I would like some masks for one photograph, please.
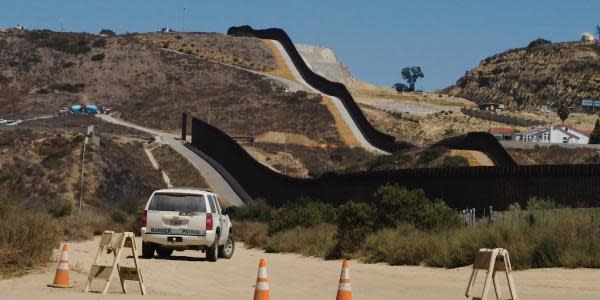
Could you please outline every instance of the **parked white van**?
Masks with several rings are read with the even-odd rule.
[[[223,210],[218,196],[209,189],[183,188],[171,188],[154,191],[146,204],[142,219],[141,233],[142,237],[142,256],[146,258],[153,258],[155,252],[161,257],[169,257],[175,250],[179,251],[188,250],[199,250],[206,252],[206,256],[209,261],[215,261],[219,258],[232,258],[235,246],[233,236],[232,225],[229,218]]]

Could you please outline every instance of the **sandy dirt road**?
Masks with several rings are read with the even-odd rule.
[[[135,282],[128,282],[128,295],[121,294],[118,280],[114,280],[108,294],[83,293],[87,273],[97,250],[97,240],[71,244],[71,276],[76,286],[71,289],[53,289],[45,286],[53,280],[55,264],[27,276],[0,281],[0,299],[184,299],[252,299],[259,258],[266,258],[271,288],[272,299],[335,299],[341,265],[341,261],[327,261],[290,254],[267,254],[257,250],[246,249],[239,243],[234,256],[231,260],[220,260],[215,263],[205,261],[202,253],[193,251],[175,252],[172,259],[142,259],[141,264],[148,294],[141,296]],[[470,273],[469,268],[447,269],[401,266],[389,266],[381,264],[362,264],[352,260],[350,265],[354,299],[464,299],[463,292]],[[588,269],[539,269],[515,272],[515,278],[521,299],[600,299],[600,270]],[[131,263],[132,259],[127,259],[125,263]],[[100,284],[92,286],[99,288]]]

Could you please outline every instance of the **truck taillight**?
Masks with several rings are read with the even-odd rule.
[[[146,227],[147,225],[147,210],[144,210],[142,217],[142,227]]]
[[[212,230],[213,226],[213,218],[211,213],[207,213],[206,216],[206,230]]]

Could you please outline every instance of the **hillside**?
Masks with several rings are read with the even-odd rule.
[[[0,129],[0,202],[11,201],[22,207],[35,211],[48,212],[56,216],[64,216],[77,209],[80,196],[81,164],[81,156],[84,138],[83,134],[89,124],[83,118],[69,124],[48,123],[44,124],[37,123],[20,127],[4,127]],[[88,144],[86,148],[86,162],[83,206],[85,211],[97,211],[105,217],[113,213],[125,212],[133,215],[152,191],[165,186],[158,171],[153,169],[142,148],[143,137],[128,131],[121,131],[117,128],[96,126],[100,139],[100,145]],[[50,124],[56,124],[59,129],[48,128]],[[108,133],[102,133],[106,127]]]
[[[236,68],[246,68],[263,72],[273,72],[277,66],[271,48],[263,41],[251,38],[233,37],[216,33],[134,34],[106,37],[81,33],[60,33],[48,31],[0,31],[0,94],[1,118],[20,119],[57,113],[58,108],[78,103],[91,103],[99,105],[111,105],[115,116],[144,126],[176,133],[180,127],[180,115],[183,111],[206,120],[233,136],[250,136],[254,134],[261,143],[292,144],[302,148],[299,152],[303,157],[318,155],[316,145],[326,144],[336,148],[347,147],[339,136],[334,119],[321,96],[311,93],[286,91],[282,84],[266,77]],[[295,156],[297,147],[289,149],[288,155]],[[340,158],[351,160],[350,156]]]
[[[510,108],[531,108],[541,106],[551,107],[563,102],[568,104],[575,103],[579,104],[581,99],[600,99],[600,43],[591,43],[573,42],[567,43],[529,45],[528,47],[510,50],[484,59],[477,67],[469,71],[452,86],[447,88],[443,92],[453,96],[463,97],[478,102],[494,101],[507,104]]]

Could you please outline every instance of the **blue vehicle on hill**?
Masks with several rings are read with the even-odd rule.
[[[83,110],[83,106],[81,105],[73,105],[69,107],[69,113],[80,113],[84,112]]]
[[[95,105],[86,105],[85,108],[85,112],[87,112],[89,114],[95,114],[99,113],[98,107]]]
[[[80,105],[79,104],[75,105],[69,106],[68,113],[72,114],[77,113],[81,113],[96,114],[101,113],[96,105]]]

